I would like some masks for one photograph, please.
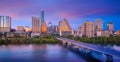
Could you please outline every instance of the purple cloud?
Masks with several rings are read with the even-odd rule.
[[[8,15],[13,17],[13,21],[15,18],[15,20],[19,19],[17,20],[25,20],[23,19],[31,21],[31,16],[35,16],[40,17],[40,10],[43,9],[44,9],[45,13],[46,20],[49,21],[53,20],[58,21],[61,19],[59,18],[66,18],[71,19],[75,20],[73,19],[85,18],[91,16],[109,16],[113,15],[117,16],[116,15],[120,16],[120,10],[119,5],[120,7],[120,1],[116,0],[0,0],[0,15]]]

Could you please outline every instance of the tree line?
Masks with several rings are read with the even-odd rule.
[[[47,43],[58,43],[58,40],[54,37],[56,36],[47,35],[45,36],[38,36],[31,38],[0,38],[0,45],[5,44],[28,44],[32,43],[36,44]]]
[[[79,37],[77,36],[75,37],[71,35],[67,36],[61,36],[63,37],[74,40],[82,42],[94,44],[107,45],[120,45],[120,35],[112,36],[106,37],[100,36],[102,37],[90,37],[92,38],[84,37]]]

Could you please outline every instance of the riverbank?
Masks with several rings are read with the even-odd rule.
[[[104,37],[94,37],[90,38],[86,37],[78,37],[68,36],[64,36],[62,37],[67,38],[72,40],[76,40],[76,41],[88,43],[93,44],[104,45],[102,46],[111,45],[120,45],[120,36],[116,36]]]
[[[53,43],[58,43],[58,41],[54,36],[48,35],[50,36],[43,36],[39,37],[27,38],[0,38],[0,45],[6,44],[4,45],[9,44],[39,44],[48,43],[55,44]]]

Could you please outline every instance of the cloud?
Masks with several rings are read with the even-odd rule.
[[[59,21],[61,17],[62,18],[66,18],[74,20],[75,19],[86,18],[88,17],[99,16],[97,17],[101,16],[105,16],[118,15],[119,17],[120,13],[120,7],[119,9],[120,4],[120,1],[118,0],[0,0],[0,15],[7,15],[12,17],[14,21],[15,20],[27,20],[31,21],[31,16],[35,16],[40,17],[40,13],[41,9],[44,9],[45,13],[45,18],[46,16],[47,21],[56,20],[54,21]]]

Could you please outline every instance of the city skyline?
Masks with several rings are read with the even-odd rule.
[[[99,19],[103,20],[104,29],[108,28],[107,27],[107,23],[109,22],[113,22],[115,26],[115,30],[120,30],[119,24],[120,22],[120,8],[118,7],[120,2],[118,1],[108,0],[110,1],[106,0],[102,0],[98,1],[94,0],[88,1],[90,0],[75,0],[77,1],[69,0],[70,1],[66,0],[67,1],[63,0],[56,0],[52,1],[48,0],[25,0],[27,1],[21,0],[9,0],[11,1],[5,0],[1,0],[0,4],[1,12],[0,10],[0,15],[2,15],[11,16],[12,20],[12,28],[16,28],[19,25],[26,26],[30,26],[30,27],[32,26],[32,22],[31,17],[33,16],[40,17],[40,11],[43,9],[45,12],[45,21],[48,23],[50,20],[53,24],[58,25],[58,22],[64,18],[67,18],[68,21],[74,30],[77,30],[79,25],[80,26],[87,20],[91,20],[89,21],[93,22],[97,19]],[[8,5],[3,5],[6,4]],[[22,22],[24,23],[19,23]]]

